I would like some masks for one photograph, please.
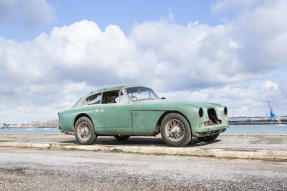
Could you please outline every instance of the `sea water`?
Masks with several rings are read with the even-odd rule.
[[[2,128],[4,129],[0,129],[0,134],[56,134],[60,133],[60,130],[56,128]]]
[[[229,135],[287,135],[287,125],[282,126],[278,125],[230,125],[230,127],[222,134]],[[5,129],[0,129],[0,134],[56,134],[60,133],[60,130],[56,128],[9,128],[11,129],[3,128]]]
[[[272,135],[287,135],[287,124],[285,125],[271,124],[273,125],[265,124],[267,125],[262,124],[264,125],[230,125],[230,127],[222,134],[231,135]]]

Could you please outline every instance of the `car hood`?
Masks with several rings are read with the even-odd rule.
[[[202,102],[184,101],[175,101],[163,100],[159,99],[157,100],[145,100],[134,102],[137,103],[139,105],[181,105],[188,106],[196,108],[204,107],[203,108],[220,107],[224,107],[220,104],[206,102]]]

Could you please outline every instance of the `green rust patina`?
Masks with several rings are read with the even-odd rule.
[[[59,120],[60,128],[65,131],[73,132],[76,121],[80,116],[86,116],[90,118],[94,126],[95,132],[98,135],[154,135],[159,133],[159,126],[161,125],[161,121],[166,114],[174,112],[181,114],[188,120],[191,128],[192,136],[199,137],[214,133],[219,133],[229,127],[228,124],[227,114],[223,111],[227,108],[219,104],[200,102],[174,101],[168,101],[164,99],[153,99],[136,101],[132,101],[128,95],[127,88],[138,87],[142,87],[144,86],[132,85],[121,85],[119,86],[114,86],[100,89],[93,91],[79,99],[71,109],[63,111],[59,113]],[[125,103],[118,102],[120,103],[98,104],[88,105],[85,100],[90,96],[99,93],[103,93],[113,91],[122,91],[122,92],[126,99]],[[220,123],[212,123],[207,111],[212,108],[215,111],[217,119]],[[199,111],[202,107],[203,114],[200,118]]]

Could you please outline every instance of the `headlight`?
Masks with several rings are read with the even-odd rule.
[[[227,107],[224,107],[224,113],[227,117],[228,112]]]
[[[202,117],[203,117],[203,109],[201,107],[199,110],[199,116]]]

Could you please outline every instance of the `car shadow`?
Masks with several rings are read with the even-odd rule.
[[[142,145],[143,146],[155,146],[170,147],[159,137],[131,137],[128,139],[123,141],[119,141],[113,137],[98,137],[95,143],[95,145],[123,145],[138,146]],[[215,143],[222,141],[219,139],[215,140],[211,142],[201,142],[196,139],[197,138],[192,138],[191,142],[184,147],[198,147]],[[61,141],[58,143],[71,144],[78,144],[76,140],[72,140]]]
[[[212,144],[219,142],[221,142],[221,140],[219,139],[214,140],[210,142],[200,142],[198,139],[194,138],[188,145],[195,147],[207,145]]]
[[[70,144],[78,144],[76,140],[75,139],[73,140],[59,141],[59,143]]]

